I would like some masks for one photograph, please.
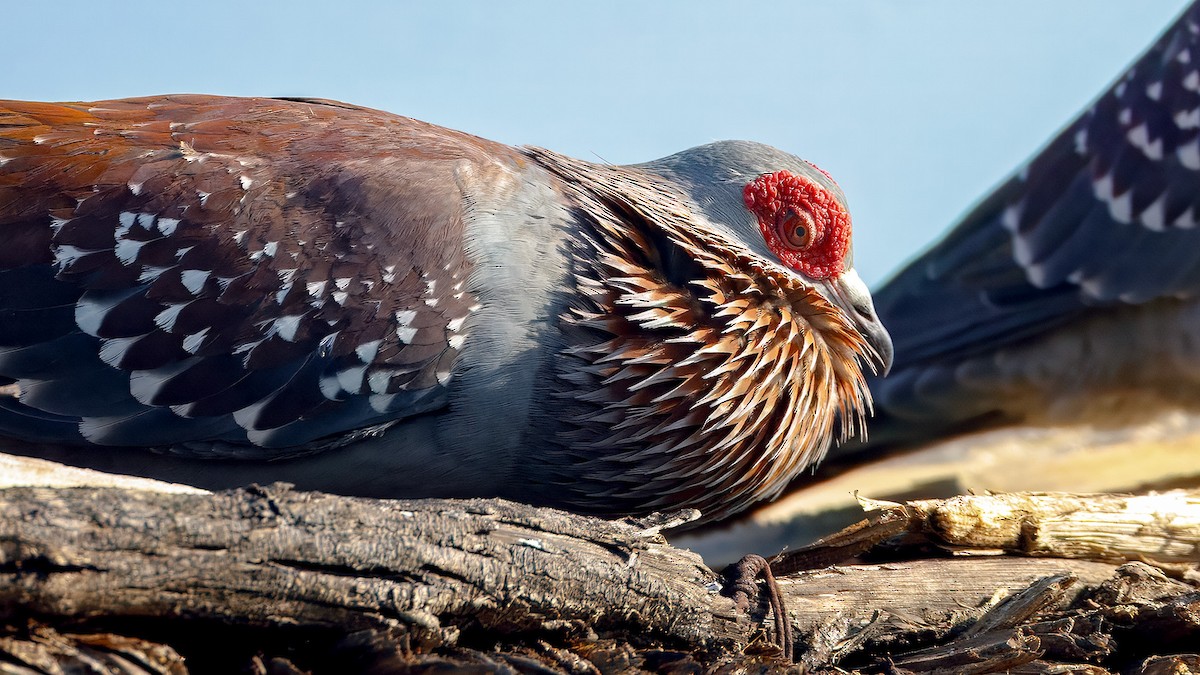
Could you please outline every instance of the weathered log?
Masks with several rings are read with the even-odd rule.
[[[468,668],[483,672],[607,672],[633,668],[669,671],[789,668],[762,637],[765,609],[761,602],[744,618],[721,592],[721,579],[695,554],[669,546],[660,531],[690,514],[634,522],[607,521],[493,500],[368,500],[301,492],[279,485],[212,494],[156,493],[118,488],[12,488],[0,490],[0,625],[0,673],[13,663],[32,672],[57,672],[41,663],[107,664],[78,672],[332,672],[374,672]],[[878,515],[842,540],[800,552],[827,563],[858,552],[886,561],[796,571],[779,581],[799,643],[799,661],[814,672],[837,667],[866,671],[953,672],[1098,672],[1161,668],[1150,658],[1184,655],[1200,638],[1200,591],[1178,567],[1174,579],[1141,562],[1117,566],[1124,559],[1153,553],[1106,547],[1102,560],[1003,555],[987,528],[977,528],[990,555],[966,555],[972,537],[940,541],[928,524],[946,517],[939,509],[981,512],[969,501],[904,505],[903,528]],[[1067,496],[1068,511],[1107,512],[1084,497]],[[1194,502],[1174,500],[1185,512],[1162,522],[1183,522]],[[1052,496],[1030,496],[1047,513]],[[918,558],[910,556],[915,534],[923,541]]]

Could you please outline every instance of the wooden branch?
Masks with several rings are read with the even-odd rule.
[[[158,493],[116,488],[12,488],[0,490],[0,625],[0,665],[18,663],[34,672],[52,672],[54,663],[123,664],[121,672],[343,672],[468,667],[487,671],[602,672],[626,669],[786,669],[775,647],[763,641],[766,608],[762,602],[745,618],[721,592],[721,580],[696,554],[668,546],[659,531],[694,516],[686,513],[634,522],[600,520],[491,500],[367,500],[301,492],[278,485],[212,494]],[[1105,547],[1102,560],[997,556],[991,534],[983,538],[993,555],[961,555],[974,527],[950,545],[943,541],[914,559],[895,559],[912,546],[887,547],[916,533],[932,542],[932,523],[980,506],[968,498],[967,507],[927,503],[903,505],[905,521],[876,516],[842,538],[801,552],[828,563],[856,553],[891,556],[887,562],[804,569],[779,580],[806,667],[921,672],[1003,672],[1072,665],[1077,671],[1166,667],[1150,657],[1178,656],[1200,640],[1200,590],[1139,562],[1118,567],[1121,557],[1145,557],[1152,552]],[[1158,501],[1160,521],[1182,523],[1195,503]],[[1067,513],[1120,514],[1087,497],[1069,496]],[[1050,497],[1030,496],[1047,514],[1053,511]],[[1165,503],[1185,510],[1172,516]]]

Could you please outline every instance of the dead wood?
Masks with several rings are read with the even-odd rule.
[[[1021,508],[1003,502],[1019,533],[1010,547],[984,524],[1004,522],[975,501],[891,505],[842,538],[803,549],[775,569],[795,568],[779,582],[798,641],[798,666],[785,664],[763,636],[771,621],[761,600],[745,618],[722,592],[721,579],[695,554],[669,546],[660,531],[691,516],[687,513],[635,522],[601,520],[492,500],[379,501],[301,492],[276,485],[214,494],[155,493],[119,488],[11,488],[0,490],[0,643],[0,672],[450,672],[784,671],[792,667],[890,672],[1158,672],[1193,659],[1200,636],[1200,593],[1185,566],[1195,561],[1183,548],[1145,543],[1146,523],[1131,529],[1127,509],[1087,496],[1029,495]],[[1090,529],[1103,531],[1106,518],[1138,544],[1067,547],[1052,553],[1029,537],[1030,525],[1086,512]],[[1160,498],[1152,519],[1186,542],[1196,501]],[[976,525],[938,529],[952,514]],[[1122,562],[1137,558],[1171,563],[1157,566]],[[852,555],[867,556],[856,563],[836,565]]]

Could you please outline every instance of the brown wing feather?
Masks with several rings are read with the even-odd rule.
[[[462,287],[470,268],[463,251],[463,197],[455,179],[456,165],[519,161],[508,147],[383,112],[326,102],[172,96],[75,104],[0,102],[0,287],[0,320],[41,319],[43,328],[0,330],[0,375],[38,393],[0,409],[0,431],[55,440],[117,445],[219,443],[239,454],[254,454],[253,446],[284,448],[333,438],[362,427],[383,424],[442,404],[466,319],[476,301]],[[56,360],[73,362],[70,379],[48,362],[47,343],[73,350]]]

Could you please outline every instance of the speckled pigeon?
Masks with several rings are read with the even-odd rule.
[[[284,479],[305,488],[374,496],[498,496],[610,515],[692,506],[714,519],[771,496],[825,453],[835,435],[853,432],[869,407],[863,368],[887,369],[892,346],[851,263],[850,222],[841,191],[828,175],[801,159],[757,143],[717,142],[637,166],[586,163],[538,148],[515,148],[390,114],[331,101],[227,98],[187,95],[85,103],[0,102],[0,383],[11,395],[0,398],[0,435],[21,441],[19,450],[77,464],[216,487]]]

